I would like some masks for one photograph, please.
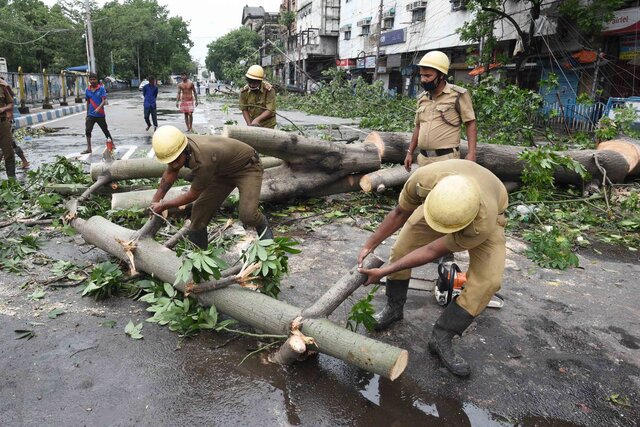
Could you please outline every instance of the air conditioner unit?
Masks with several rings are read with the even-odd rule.
[[[370,17],[363,19],[357,22],[357,26],[361,26],[359,27],[370,25],[371,21],[372,18]]]
[[[383,13],[382,19],[391,19],[395,17],[395,8],[391,8]]]
[[[407,3],[406,10],[408,11],[412,11],[420,9],[425,9],[427,5],[427,1],[415,1],[408,4]]]
[[[389,30],[393,28],[393,20],[384,20],[382,24],[382,30]]]
[[[454,11],[466,10],[466,8],[467,0],[450,0],[451,6],[451,10]]]

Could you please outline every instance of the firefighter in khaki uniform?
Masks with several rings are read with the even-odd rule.
[[[13,96],[8,84],[4,79],[0,79],[0,148],[4,157],[6,173],[8,178],[15,178],[15,153],[13,147],[13,138],[11,130],[11,119],[13,112]]]
[[[259,202],[262,180],[263,168],[257,153],[252,147],[238,140],[214,135],[186,135],[174,126],[161,126],[153,135],[152,144],[158,160],[168,166],[161,179],[159,187],[152,200],[151,209],[158,214],[170,208],[176,208],[193,202],[189,239],[200,248],[208,247],[207,225],[229,194],[237,187],[239,191],[239,219],[246,225],[255,227],[261,239],[272,239],[273,235],[266,218],[259,210]],[[191,168],[194,178],[189,190],[176,198],[166,201],[162,200],[177,178],[181,167]]]
[[[276,124],[276,103],[275,90],[271,84],[264,80],[264,71],[262,67],[258,65],[253,65],[248,70],[246,74],[247,84],[241,89],[239,105],[247,126],[255,126],[269,128],[274,128]]]
[[[467,160],[476,161],[477,125],[470,95],[466,89],[447,83],[446,78],[450,64],[448,57],[441,51],[431,51],[424,55],[419,64],[421,85],[425,91],[418,99],[414,130],[404,163],[406,169],[410,172],[414,151],[419,149],[418,164],[422,166],[438,161],[460,158],[460,129],[463,122],[466,126],[468,149]]]
[[[411,272],[411,268],[426,264],[451,252],[468,251],[470,260],[466,284],[458,298],[451,302],[436,321],[428,345],[431,352],[439,355],[446,367],[455,375],[468,376],[471,371],[466,361],[452,350],[451,340],[456,335],[460,335],[485,308],[501,286],[505,262],[504,212],[508,205],[508,194],[502,182],[490,171],[473,162],[457,159],[453,159],[434,163],[420,168],[408,179],[401,193],[398,206],[387,215],[379,227],[363,246],[358,258],[359,265],[384,240],[401,227],[398,238],[392,249],[388,265],[380,268],[360,271],[368,276],[367,285],[378,282],[380,278],[387,276],[387,304],[378,317],[377,331],[383,329],[392,323],[403,318],[403,307],[406,301]]]

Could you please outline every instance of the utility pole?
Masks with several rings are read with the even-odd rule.
[[[378,26],[377,35],[376,52],[374,66],[374,70],[373,81],[376,81],[378,78],[378,62],[380,50],[380,42],[382,26],[382,22],[383,6],[384,0],[380,0],[378,14]]]
[[[94,51],[92,30],[90,8],[90,0],[85,0],[86,23],[87,37],[87,47],[89,58],[89,72],[97,72],[97,67],[96,67]]]

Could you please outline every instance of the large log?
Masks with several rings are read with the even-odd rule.
[[[628,162],[624,155],[612,149],[604,149],[600,150],[572,150],[557,152],[558,154],[568,156],[583,165],[592,178],[600,181],[604,178],[600,168],[604,169],[609,180],[614,183],[621,183],[627,178],[628,171],[635,170]],[[516,182],[520,180],[525,164],[517,158],[526,147],[488,144],[477,144],[477,163],[490,170],[503,181],[511,181]],[[555,182],[561,184],[581,184],[582,181],[577,173],[559,167],[554,170]],[[412,133],[379,133],[371,139],[382,138],[391,138],[390,146],[401,146],[404,140],[405,154],[411,139]],[[467,142],[461,141],[461,158],[467,155]],[[397,154],[392,158],[399,159]],[[627,141],[627,144],[634,145],[633,143]],[[387,147],[386,141],[383,146]],[[398,147],[395,151],[399,153]]]
[[[312,139],[303,137],[294,133],[256,127],[232,126],[225,126],[221,135],[242,141],[250,145],[263,154],[283,159],[293,170],[318,171],[330,173],[339,172],[343,176],[354,173],[369,172],[380,168],[380,158],[377,148],[371,144],[346,144]]]
[[[306,319],[300,330],[305,336],[313,338],[317,344],[316,350],[392,380],[398,377],[405,370],[408,360],[407,351],[354,333],[325,319]],[[267,333],[289,335],[291,322],[299,316],[301,309],[257,292],[235,287],[228,287],[196,296],[203,305],[214,305],[221,312],[241,322],[257,328]],[[127,242],[135,235],[134,231],[118,226],[101,217],[96,216],[87,220],[75,219],[71,224],[82,236],[86,241],[125,261],[129,262],[130,258],[121,242]],[[175,283],[176,273],[183,262],[174,252],[158,243],[151,238],[142,236],[137,242],[132,254],[137,270],[146,272],[167,283]],[[185,284],[179,283],[176,288],[184,292]]]
[[[113,181],[119,180],[147,178],[158,178],[162,176],[167,166],[153,158],[141,158],[137,159],[117,160],[110,163],[101,162],[99,163],[91,163],[90,172],[92,180],[97,180],[99,176],[109,173]],[[283,160],[271,157],[263,157],[261,160],[265,169],[272,168],[281,165]],[[179,177],[184,178],[188,177],[192,170],[185,167],[180,170]]]
[[[269,186],[272,181],[263,181],[263,185],[261,191],[261,201],[266,202],[275,202],[292,198],[297,196],[303,198],[319,197],[350,192],[360,191],[359,182],[363,175],[357,174],[343,177],[324,185],[320,185],[303,191],[291,190],[289,187],[292,183]],[[112,196],[111,209],[139,209],[149,207],[153,196],[157,190],[142,190],[125,193],[114,193]],[[171,189],[165,197],[165,201],[176,197],[182,193],[188,191],[189,186],[178,186]],[[237,189],[231,193],[232,198],[238,196]],[[320,178],[324,177],[324,174],[319,174]],[[313,180],[309,183],[313,184]]]

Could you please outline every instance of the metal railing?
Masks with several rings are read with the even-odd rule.
[[[555,103],[545,103],[538,113],[534,117],[534,121],[535,125],[566,129],[573,131],[593,132],[596,128],[599,120],[603,115],[605,108],[605,104],[600,102],[589,105],[585,104],[578,104],[554,102]]]

